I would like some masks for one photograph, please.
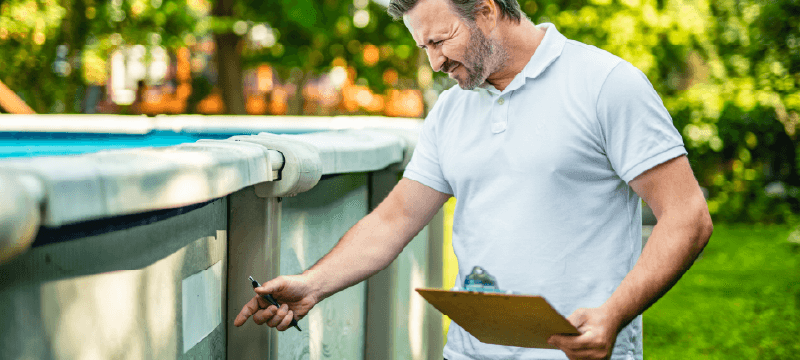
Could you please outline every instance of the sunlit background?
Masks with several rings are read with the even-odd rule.
[[[204,0],[113,0],[109,1],[5,1],[0,9],[0,43],[3,47],[0,79],[38,113],[72,113],[177,114],[181,113],[275,115],[379,114],[390,116],[421,117],[449,82],[435,78],[401,23],[391,21],[385,11],[386,3],[378,4],[366,0],[346,1],[222,1],[214,3]]]
[[[235,0],[6,0],[0,6],[0,80],[37,113],[202,114],[301,115],[373,115],[423,117],[442,91],[455,83],[432,70],[424,53],[418,50],[404,26],[386,15],[386,0],[276,0],[264,1]],[[785,222],[798,208],[800,178],[797,133],[800,126],[800,4],[790,0],[774,1],[627,0],[555,1],[521,0],[522,9],[535,23],[552,22],[568,37],[603,48],[626,59],[645,72],[664,100],[687,144],[699,181],[709,192],[709,207],[716,219]]]

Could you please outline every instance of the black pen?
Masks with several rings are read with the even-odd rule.
[[[268,301],[271,304],[279,308],[281,306],[270,294],[262,295],[262,297]],[[250,276],[249,279],[251,282],[254,289],[260,287],[260,284]],[[299,327],[296,321],[297,320],[292,319],[290,326],[294,326],[298,331],[302,331]]]

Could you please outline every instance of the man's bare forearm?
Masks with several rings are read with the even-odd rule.
[[[652,305],[672,287],[691,266],[710,238],[713,227],[704,203],[696,205],[695,210],[676,214],[664,213],[657,223],[639,260],[617,289],[603,306],[613,322],[617,323],[619,330]]]
[[[332,250],[304,273],[317,288],[319,301],[337,292],[364,280],[385,268],[395,259],[407,242],[400,233],[391,230],[394,226],[382,222],[379,215],[372,213],[365,217],[349,230]]]
[[[337,292],[364,280],[388,266],[431,219],[449,196],[434,190],[417,182],[403,178],[381,204],[372,212],[361,220],[346,233],[332,250],[304,273],[316,290],[319,301]]]

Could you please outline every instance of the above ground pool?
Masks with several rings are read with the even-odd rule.
[[[396,184],[413,151],[422,120],[368,117],[309,117],[0,115],[0,330],[0,357],[10,359],[197,359],[323,359],[383,360],[440,358],[443,344],[442,317],[412,289],[419,287],[442,287],[442,218],[440,214],[406,248],[393,264],[374,276],[323,301],[298,323],[302,330],[281,333],[249,323],[239,328],[232,326],[232,319],[254,294],[248,276],[264,282],[279,275],[301,273],[328,252],[351,226],[374,209]]]

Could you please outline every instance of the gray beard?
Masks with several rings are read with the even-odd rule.
[[[459,86],[465,90],[471,90],[483,84],[491,73],[497,69],[508,57],[504,48],[499,44],[489,39],[475,26],[470,26],[470,41],[466,51],[465,61],[463,64],[467,74],[467,79]]]

